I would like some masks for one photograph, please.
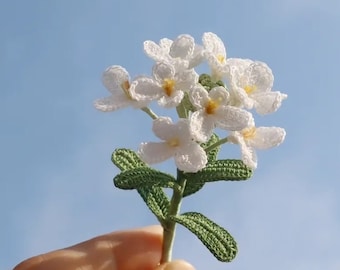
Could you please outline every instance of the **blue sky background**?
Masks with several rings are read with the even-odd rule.
[[[288,94],[288,98],[276,114],[256,119],[262,125],[274,125],[284,127],[287,132],[286,142],[278,148],[259,153],[259,166],[252,180],[238,183],[223,183],[209,184],[195,196],[184,199],[183,211],[200,211],[228,229],[238,242],[239,254],[231,264],[219,263],[194,236],[183,228],[178,228],[174,257],[187,259],[198,269],[256,269],[333,270],[340,269],[340,172],[339,114],[340,36],[340,2],[336,0],[293,0],[271,1],[267,0],[211,1],[117,1],[99,0],[21,1],[0,1],[0,150],[1,185],[0,208],[1,219],[0,244],[0,269],[9,269],[27,257],[64,247],[110,231],[157,223],[136,193],[118,190],[113,187],[112,178],[119,172],[110,161],[111,152],[118,147],[137,148],[140,142],[153,139],[150,120],[144,113],[131,109],[106,114],[96,111],[92,105],[93,100],[108,94],[101,83],[101,75],[107,66],[117,64],[126,67],[132,77],[141,74],[150,74],[152,63],[143,53],[142,42],[147,39],[156,41],[164,37],[173,38],[182,33],[191,34],[200,44],[202,33],[209,31],[216,33],[224,40],[229,57],[249,58],[266,62],[272,69],[275,76],[274,88]],[[224,157],[238,157],[237,148],[226,146],[220,155]],[[159,167],[170,172],[173,167],[171,161]]]

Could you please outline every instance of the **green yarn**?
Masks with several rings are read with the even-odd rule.
[[[171,216],[171,219],[187,228],[198,237],[201,241],[218,260],[224,262],[228,262],[232,261],[235,257],[238,251],[237,244],[231,235],[226,230],[209,219],[203,215],[199,213],[193,212],[189,212],[176,216]]]
[[[205,149],[213,145],[219,141],[219,137],[218,135],[214,133],[206,143],[202,143],[201,146],[204,150]],[[207,155],[208,162],[211,162],[216,160],[219,152],[220,150],[220,145],[216,147],[208,152]]]
[[[163,188],[157,187],[142,187],[138,189],[137,190],[137,191],[153,214],[155,215],[163,227],[165,226],[166,219],[168,215],[168,210],[170,206],[170,202],[169,202],[168,198],[162,189]]]
[[[237,181],[249,179],[252,174],[252,170],[245,165],[241,160],[228,159],[224,160],[217,160],[217,156],[219,151],[219,147],[210,147],[219,142],[219,137],[214,133],[208,142],[201,145],[204,149],[213,148],[207,153],[208,163],[205,168],[195,173],[185,173],[181,171],[177,170],[177,180],[171,175],[154,169],[146,165],[133,150],[125,149],[116,149],[113,153],[111,158],[113,163],[122,171],[114,179],[114,185],[119,188],[127,190],[132,189],[136,189],[148,207],[164,228],[175,222],[184,226],[197,236],[201,241],[218,260],[225,262],[229,262],[234,259],[237,253],[237,244],[231,235],[224,229],[200,213],[190,212],[179,215],[175,213],[169,212],[171,205],[167,195],[164,193],[163,188],[170,188],[174,189],[174,194],[181,194],[180,198],[191,195],[201,189],[206,182],[221,181]]]
[[[161,187],[172,188],[172,189],[176,188],[176,181],[174,177],[169,174],[164,173],[153,169],[149,167],[140,167],[138,168],[130,169],[122,172],[114,178],[114,183],[117,188],[124,189],[137,189],[143,187],[151,187],[156,186]]]
[[[245,180],[249,179],[252,175],[252,170],[245,165],[241,160],[228,159],[224,160],[218,160],[208,163],[207,166],[200,171],[196,173],[187,173],[184,175],[188,178],[188,182],[193,181],[199,181],[210,182],[223,180],[226,181],[236,181]]]
[[[217,87],[221,86],[225,88],[225,84],[221,80],[217,81],[213,81],[210,75],[206,74],[201,74],[199,77],[199,83],[208,91],[209,91],[215,87]]]
[[[147,167],[147,164],[143,162],[135,152],[129,149],[122,148],[118,148],[120,149],[117,149],[112,153],[111,160],[121,171],[125,171],[131,169],[133,169],[139,167]]]

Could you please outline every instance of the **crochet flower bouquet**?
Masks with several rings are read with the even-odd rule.
[[[122,148],[114,150],[111,161],[122,171],[113,179],[116,187],[127,190],[135,189],[158,220],[164,229],[163,248],[161,263],[171,260],[171,254],[175,233],[176,224],[180,224],[195,234],[218,260],[226,262],[233,260],[237,253],[237,244],[231,235],[224,229],[202,214],[195,212],[180,213],[180,206],[183,198],[198,192],[207,182],[220,181],[237,181],[249,179],[257,165],[255,149],[267,149],[278,145],[284,140],[285,130],[278,127],[257,127],[250,109],[261,115],[273,113],[279,108],[286,95],[272,90],[274,77],[271,70],[265,63],[247,59],[227,58],[224,44],[216,34],[208,32],[203,34],[202,45],[198,45],[190,35],[180,35],[174,40],[163,38],[158,44],[152,41],[144,41],[144,53],[155,61],[151,76],[139,76],[131,81],[127,71],[122,66],[111,66],[103,73],[103,83],[112,95],[98,100],[93,103],[98,110],[108,112],[122,108],[132,106],[148,114],[152,120],[152,130],[160,141],[142,143],[137,151]],[[218,159],[218,153],[221,146],[228,143],[239,144],[241,151],[241,159]],[[177,168],[176,177],[148,166],[164,161],[173,157]],[[167,109],[175,109],[178,117],[174,120],[167,116],[157,116],[148,105],[155,100],[158,105]],[[198,75],[194,68],[204,62],[209,65],[211,73]],[[168,198],[163,189],[172,189],[172,197]],[[216,132],[224,135],[219,137]]]

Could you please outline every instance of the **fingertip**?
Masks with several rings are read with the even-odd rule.
[[[158,267],[156,270],[195,270],[195,269],[192,265],[187,262],[183,260],[176,260],[164,264]]]
[[[116,261],[117,269],[123,270],[138,269],[153,269],[157,264],[160,260],[161,256],[162,244],[162,235],[163,229],[159,224],[155,226],[151,226],[130,230],[118,232],[112,234],[113,240],[116,244],[114,246],[112,254]]]
[[[151,226],[142,227],[138,229],[135,229],[135,231],[143,231],[149,233],[153,233],[157,234],[162,235],[163,231],[163,229],[161,225],[149,225]]]

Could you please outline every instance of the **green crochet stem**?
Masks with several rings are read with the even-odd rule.
[[[175,189],[173,190],[173,194],[170,203],[170,207],[168,212],[168,216],[164,223],[163,224],[163,240],[162,255],[160,263],[162,264],[163,263],[171,261],[172,255],[172,250],[175,236],[176,226],[176,221],[172,219],[169,218],[172,216],[177,216],[179,213],[184,190],[185,190],[186,180],[185,178],[180,178],[177,184],[181,187],[179,189]]]
[[[153,120],[157,119],[158,117],[151,109],[147,107],[143,107],[142,109],[141,107],[141,110],[148,114]]]
[[[210,151],[227,142],[228,142],[228,137],[226,137],[224,138],[219,140],[215,143],[203,149],[207,152],[205,153],[209,153],[209,151]]]

